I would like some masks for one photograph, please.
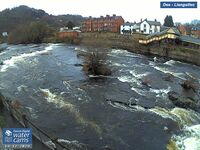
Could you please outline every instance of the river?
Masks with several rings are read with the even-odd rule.
[[[99,77],[89,77],[83,72],[82,68],[79,64],[83,64],[83,58],[77,57],[77,53],[88,50],[86,48],[61,44],[44,44],[36,45],[32,44],[30,45],[3,45],[6,50],[0,53],[0,62],[3,62],[0,68],[0,90],[3,95],[13,100],[18,100],[27,110],[29,118],[36,124],[44,130],[51,134],[58,136],[60,141],[65,142],[73,142],[77,144],[82,143],[87,145],[92,149],[99,150],[103,149],[120,150],[165,150],[170,139],[174,141],[178,149],[183,150],[200,150],[200,113],[192,110],[175,107],[168,98],[167,94],[170,90],[185,94],[180,84],[188,74],[194,76],[200,81],[200,67],[194,65],[172,60],[166,60],[163,58],[157,58],[155,62],[153,58],[137,54],[131,53],[125,50],[115,49],[109,49],[106,63],[112,71],[112,75],[108,77],[103,76]],[[163,80],[165,73],[171,73],[173,76],[173,82]],[[147,76],[152,86],[148,87],[140,81]]]

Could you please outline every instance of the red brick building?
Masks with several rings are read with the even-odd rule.
[[[78,32],[77,31],[69,30],[70,31],[66,31],[58,32],[57,35],[59,38],[64,38],[68,37],[73,38],[77,38],[78,36]]]
[[[186,27],[184,25],[180,25],[179,24],[178,29],[182,35],[187,35]]]
[[[113,16],[106,15],[106,17],[101,16],[100,18],[94,18],[90,17],[84,21],[83,20],[82,27],[82,32],[97,32],[101,31],[112,32],[120,33],[120,27],[123,23],[124,25],[124,19],[120,16],[113,15]]]

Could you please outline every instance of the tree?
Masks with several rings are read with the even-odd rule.
[[[8,41],[8,43],[16,44],[20,44],[37,43],[41,43],[45,37],[46,37],[48,32],[48,28],[46,24],[42,22],[36,21],[38,22],[33,22],[27,25],[23,25],[19,26],[13,31],[9,34]]]
[[[170,14],[169,16],[167,15],[164,20],[164,26],[169,27],[174,27],[174,24],[172,16]]]
[[[68,21],[67,26],[70,30],[71,29],[75,26],[73,22],[72,21]]]

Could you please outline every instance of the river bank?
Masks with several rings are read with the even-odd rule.
[[[80,33],[78,38],[79,39],[74,41],[74,44],[80,44],[81,46],[92,47],[111,48],[124,49],[129,51],[130,52],[147,55],[154,55],[162,57],[164,57],[177,60],[194,64],[200,66],[200,49],[196,49],[183,46],[171,45],[163,45],[165,44],[157,45],[150,45],[146,46],[146,45],[139,44],[139,39],[144,37],[145,36],[137,33],[132,35],[123,35],[112,33]]]

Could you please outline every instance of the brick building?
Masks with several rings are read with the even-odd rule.
[[[83,21],[82,26],[82,32],[97,32],[102,31],[113,32],[120,33],[120,27],[123,23],[124,25],[124,19],[120,16],[113,15],[113,16],[106,15],[106,17],[101,16],[100,18],[94,18],[90,17],[87,19]]]
[[[178,29],[182,35],[187,35],[187,33],[186,26],[180,24],[178,27]]]
[[[57,33],[57,37],[62,39],[63,38],[68,38],[66,37],[73,38],[77,38],[78,36],[78,32],[73,30],[68,30],[66,31],[62,31]]]

